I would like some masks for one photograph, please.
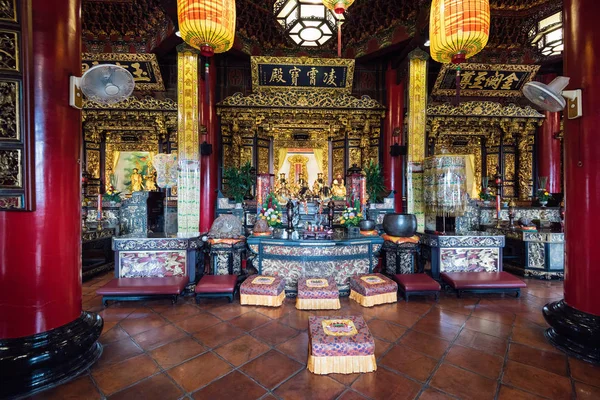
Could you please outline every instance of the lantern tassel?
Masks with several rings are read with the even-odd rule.
[[[337,23],[338,33],[337,31],[338,37],[338,58],[341,58],[342,56],[342,42],[341,25],[342,25],[340,20],[339,19]]]

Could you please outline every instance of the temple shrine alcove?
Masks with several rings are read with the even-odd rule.
[[[379,162],[381,122],[386,110],[381,104],[367,96],[356,98],[346,93],[336,93],[313,91],[282,91],[267,94],[258,93],[247,96],[238,93],[225,99],[217,105],[217,113],[221,119],[223,154],[223,167],[240,166],[249,161],[257,169],[257,173],[267,173],[276,174],[293,172],[292,176],[297,180],[302,176],[311,186],[320,172],[327,183],[340,173],[344,177],[348,168],[354,165],[364,165],[370,160]]]
[[[452,154],[468,155],[472,164],[474,188],[469,193],[473,199],[480,192],[483,178],[488,177],[500,176],[504,184],[500,188],[502,197],[526,200],[533,195],[535,177],[534,164],[534,146],[536,129],[543,121],[544,116],[529,106],[521,107],[514,104],[503,105],[499,103],[488,101],[462,102],[459,106],[447,104],[429,105],[427,109],[427,122],[428,140],[427,151],[429,155]]]
[[[111,106],[103,105],[89,101],[85,101],[83,115],[84,161],[84,169],[87,173],[86,195],[93,196],[105,191],[99,188],[108,188],[111,184],[116,191],[128,195],[137,190],[154,191],[158,190],[155,184],[155,170],[152,163],[153,157],[160,153],[177,153],[177,104],[171,100],[159,100],[149,97],[141,99],[132,97],[125,101]],[[141,176],[141,183],[134,184],[131,177],[135,168]]]

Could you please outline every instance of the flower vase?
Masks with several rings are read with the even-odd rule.
[[[540,205],[541,203],[542,208],[545,208],[548,202],[549,201],[540,201]]]
[[[349,226],[345,229],[347,229],[347,237],[350,238],[356,238],[360,237],[360,228],[357,226]]]
[[[491,203],[490,202],[489,200],[485,200],[484,202],[483,200],[483,204],[487,206]]]

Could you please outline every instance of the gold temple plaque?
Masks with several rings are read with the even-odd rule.
[[[355,61],[354,59],[340,59],[277,57],[264,56],[262,57],[251,57],[252,81],[253,91],[321,90],[334,91],[342,91],[350,93],[352,89]]]
[[[460,90],[461,96],[468,97],[522,97],[521,90],[525,84],[531,81],[539,69],[539,65],[486,64],[466,63],[461,65],[461,73]],[[456,96],[456,65],[445,64],[438,75],[432,93],[433,96]]]

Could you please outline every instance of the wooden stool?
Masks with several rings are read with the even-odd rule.
[[[391,276],[398,284],[399,289],[402,293],[407,303],[410,295],[435,295],[436,302],[438,300],[441,287],[439,283],[426,274],[422,273],[423,274],[398,274]]]
[[[378,273],[371,274],[367,274],[354,276],[350,277],[350,299],[354,300],[364,307],[371,307],[380,304],[397,302],[397,297],[398,285],[390,279]]]
[[[312,315],[309,319],[309,351],[307,367],[310,372],[321,375],[333,373],[346,374],[371,372],[377,369],[374,352],[375,346],[374,340],[362,316],[316,317]]]
[[[197,284],[195,290],[196,303],[199,303],[200,298],[210,298],[227,297],[232,303],[237,283],[237,275],[204,275]]]
[[[336,282],[332,277],[326,278],[308,278],[305,277],[298,279],[298,294],[296,304],[296,309],[307,310],[340,309],[339,293]]]
[[[284,289],[285,285],[285,281],[280,277],[273,277],[257,275],[254,275],[247,278],[240,286],[240,303],[243,305],[252,305],[276,307],[281,306],[285,298],[285,293]]]

